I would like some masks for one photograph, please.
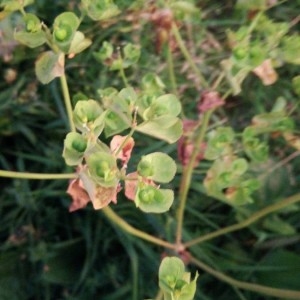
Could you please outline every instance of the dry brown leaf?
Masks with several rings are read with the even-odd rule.
[[[270,85],[276,82],[278,78],[278,75],[274,69],[272,65],[272,63],[271,59],[267,59],[260,65],[253,70],[254,74],[258,76],[262,81],[263,84],[266,85]]]

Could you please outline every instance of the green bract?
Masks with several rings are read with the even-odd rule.
[[[177,97],[175,95],[171,94],[166,94],[164,95],[159,97],[153,100],[148,108],[147,107],[143,113],[143,116],[144,120],[152,120],[161,116],[171,116],[176,117],[180,114],[181,110],[181,104]]]
[[[77,129],[84,133],[88,133],[93,132],[96,136],[100,135],[104,127],[105,114],[97,101],[89,99],[91,100],[82,100],[77,102],[74,109],[73,113],[73,117],[74,123]]]
[[[159,286],[162,290],[164,294],[164,299],[169,300],[193,300],[196,290],[196,282],[198,277],[198,273],[196,273],[195,278],[191,281],[191,274],[185,271],[185,267],[183,262],[179,258],[175,257],[167,257],[162,260],[159,270]]]
[[[24,1],[16,0],[11,0],[9,1],[3,1],[3,3],[0,3],[0,7],[4,9],[0,11],[0,20],[8,15],[13,12],[16,11],[23,9],[24,7],[33,3],[35,1],[33,0],[22,0]]]
[[[181,104],[176,96],[171,94],[168,94],[157,97],[139,97],[137,100],[137,104],[139,108],[139,113],[145,121],[137,126],[136,130],[141,132],[155,137],[166,141],[172,143],[178,140],[182,134],[182,124],[181,120],[177,117],[181,110]]]
[[[114,51],[113,46],[112,44],[106,41],[104,41],[101,48],[98,52],[94,52],[93,55],[98,61],[105,64],[107,60],[112,58],[113,52]]]
[[[69,53],[70,51],[70,47],[80,22],[78,18],[74,13],[70,12],[64,12],[55,18],[53,26],[53,39],[56,44],[60,49],[62,51],[65,53]]]
[[[64,56],[61,52],[57,54],[51,51],[47,51],[47,52],[42,53],[36,62],[35,69],[36,74],[39,80],[44,84],[46,84],[50,82],[55,78],[64,75]]]
[[[75,166],[81,163],[85,152],[87,148],[87,140],[80,134],[76,132],[70,132],[72,133],[68,133],[64,141],[64,145],[63,156],[65,160],[67,165],[71,166]]]
[[[176,164],[172,158],[166,154],[159,152],[155,152],[142,157],[137,167],[138,174],[149,179],[162,183],[167,183],[171,181],[174,177],[176,172]]]
[[[86,160],[89,172],[94,182],[104,187],[112,187],[116,186],[118,182],[117,171],[118,171],[115,157],[108,153],[102,152],[93,153],[86,158]]]
[[[45,43],[46,42],[46,38],[45,33],[42,29],[40,20],[35,15],[27,13],[24,17],[24,29],[19,31],[15,31],[14,36],[15,39],[21,43],[31,48],[34,48],[39,46]]]
[[[135,198],[135,202],[136,206],[140,208],[143,211],[149,213],[163,213],[169,210],[173,202],[174,198],[174,194],[172,190],[166,189],[159,189],[153,186],[141,183],[137,190]]]
[[[205,158],[209,160],[213,160],[223,155],[225,155],[231,152],[231,145],[234,139],[235,135],[233,129],[230,127],[219,127],[217,130],[213,131],[209,134],[209,138],[206,149],[205,154]]]
[[[110,19],[111,18],[119,14],[120,10],[118,9],[117,5],[114,4],[112,0],[81,0],[82,6],[85,11],[90,18],[97,21]]]
[[[258,162],[262,162],[268,159],[269,149],[268,145],[264,142],[257,138],[256,137],[250,138],[245,137],[244,139],[243,137],[243,143],[244,149],[248,157],[254,161]]]

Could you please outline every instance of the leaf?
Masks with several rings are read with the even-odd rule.
[[[103,186],[98,184],[93,180],[90,177],[88,173],[84,170],[79,175],[88,194],[92,202],[93,206],[93,208],[97,210],[107,206],[112,202],[115,203],[117,202],[117,194],[120,190],[120,188],[117,181],[114,182],[114,185],[108,186]]]
[[[41,23],[39,19],[34,15],[28,13],[24,18],[24,22],[25,22],[24,26],[25,28],[21,30],[17,31],[14,32],[14,38],[19,42],[31,48],[34,48],[39,46],[45,43],[46,41],[46,36],[45,32],[41,29]]]
[[[267,59],[260,65],[256,67],[253,71],[253,73],[259,77],[264,85],[270,85],[276,82],[278,78],[278,75],[274,69],[272,65],[272,63],[271,59]]]
[[[181,104],[177,97],[175,95],[171,94],[165,94],[153,100],[150,106],[143,112],[143,116],[144,120],[154,120],[159,117],[164,116],[169,116],[176,117],[180,114],[181,110]]]
[[[76,31],[79,26],[80,22],[79,19],[74,13],[70,12],[64,12],[57,16],[54,21],[53,26],[53,39],[56,44],[59,48],[59,49],[65,53],[69,53],[70,47],[71,44],[74,38]],[[79,41],[77,40],[74,47],[76,48],[76,46],[80,48],[78,44]],[[82,34],[79,34],[79,36],[77,36],[77,39],[82,39]],[[82,45],[85,46],[87,45]]]
[[[50,82],[55,78],[64,75],[64,55],[63,53],[59,53],[57,54],[51,51],[47,51],[47,52],[42,53],[37,60],[35,66],[35,70],[37,77],[41,82],[41,83],[46,84]]]
[[[90,18],[96,21],[100,21],[109,19],[119,14],[120,10],[118,9],[117,5],[114,4],[112,0],[82,0],[81,2],[84,9]]]
[[[95,152],[86,157],[86,161],[88,168],[88,172],[95,183],[96,183],[103,187],[116,187],[118,180],[117,174],[118,170],[117,168],[116,159],[112,154],[103,152]]]
[[[64,146],[63,153],[62,155],[65,160],[66,164],[70,166],[75,166],[81,163],[88,144],[86,138],[84,137],[80,134],[76,132],[72,132],[68,133],[64,141]]]
[[[151,185],[142,184],[142,186],[138,187],[135,198],[135,203],[138,208],[147,213],[163,213],[169,210],[173,202],[174,198],[174,191],[167,189],[159,189]]]
[[[79,100],[76,104],[73,113],[73,120],[76,127],[79,130],[83,133],[88,133],[93,132],[96,137],[100,135],[103,130],[104,126],[104,122],[106,114],[102,109],[97,101],[91,99],[87,100]]]
[[[110,143],[110,148],[113,154],[114,153],[117,151],[119,151],[118,155],[117,153],[117,158],[121,160],[124,166],[125,165],[128,163],[128,162],[131,156],[131,153],[133,149],[134,145],[134,140],[132,137],[117,135],[115,136],[114,136]],[[120,152],[119,149],[121,147],[122,145],[122,148]]]
[[[109,109],[108,109],[106,114],[104,132],[106,137],[109,137],[116,134],[123,132],[123,131],[131,126],[131,116],[129,119],[128,115],[120,111],[116,110],[116,111]]]
[[[183,261],[176,257],[165,257],[162,261],[159,268],[159,287],[164,291],[170,293],[174,290],[177,281],[182,278],[185,272],[185,267]]]
[[[171,157],[164,153],[160,152],[155,152],[150,154],[143,156],[138,164],[137,169],[139,175],[151,180],[162,183],[167,183],[171,181],[174,177],[176,173],[176,169],[177,169],[175,161]]]
[[[281,51],[282,49],[282,54],[283,58],[286,62],[299,65],[300,63],[300,54],[299,56],[300,50],[300,37],[298,34],[294,34],[292,35],[283,37],[282,42],[282,46]]]
[[[161,116],[163,117],[159,117],[154,120],[150,121],[146,121],[136,126],[136,131],[146,134],[165,141],[169,143],[173,143],[177,141],[181,136],[183,131],[183,127],[182,122],[179,118],[175,118],[171,116]]]
[[[81,179],[77,178],[77,179],[72,180],[69,184],[67,191],[67,192],[72,198],[72,203],[69,208],[69,211],[72,212],[79,209],[83,208],[91,201],[89,196],[85,188]]]
[[[82,52],[92,44],[92,41],[89,39],[85,38],[84,34],[82,32],[78,31],[76,31],[72,40],[69,48],[68,53],[76,54]]]

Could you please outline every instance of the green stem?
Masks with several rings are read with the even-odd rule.
[[[210,240],[222,235],[227,234],[231,232],[239,230],[248,226],[265,216],[271,213],[273,213],[295,203],[300,202],[300,193],[298,193],[283,200],[274,204],[270,205],[255,213],[252,216],[245,220],[241,222],[221,229],[192,240],[184,244],[184,247],[188,248],[194,245],[205,242],[205,241]]]
[[[205,112],[203,116],[202,124],[201,124],[199,133],[195,141],[194,145],[194,149],[190,158],[188,165],[184,168],[179,190],[179,207],[177,213],[177,222],[176,243],[178,246],[181,244],[182,236],[182,229],[183,225],[184,213],[185,208],[187,199],[188,191],[190,187],[192,176],[193,171],[195,162],[201,148],[201,145],[204,139],[204,136],[208,126],[210,117],[213,111],[214,110],[210,110]]]
[[[132,226],[119,216],[108,206],[104,208],[103,207],[102,211],[107,218],[114,224],[115,224],[119,227],[124,231],[132,235],[140,238],[150,242],[157,245],[170,249],[175,249],[176,247],[175,245],[153,236],[137,229]]]
[[[192,255],[190,258],[191,263],[192,263],[203,270],[220,280],[229,284],[232,286],[242,289],[251,291],[267,295],[279,298],[288,299],[300,299],[300,291],[297,291],[281,289],[273,288],[257,284],[250,283],[237,280],[225,274],[214,269],[195,258]]]
[[[125,87],[129,87],[129,84],[125,74],[124,68],[122,66],[120,69],[120,75],[122,79],[125,86]]]
[[[45,180],[62,179],[70,179],[78,177],[76,173],[56,174],[43,174],[39,173],[21,172],[16,172],[12,171],[0,170],[0,177],[14,178],[25,179]]]
[[[172,25],[172,33],[173,33],[175,38],[182,53],[189,64],[190,66],[198,77],[203,86],[203,87],[208,88],[209,86],[209,85],[206,80],[202,74],[199,70],[190,54],[187,49],[181,36],[177,26],[174,22]]]
[[[168,45],[167,50],[167,59],[168,71],[171,85],[171,89],[174,94],[177,95],[177,86],[176,77],[174,71],[174,66],[172,53],[170,45]]]
[[[74,132],[76,131],[76,129],[73,120],[73,116],[71,100],[69,92],[68,84],[67,83],[66,76],[65,74],[60,77],[61,86],[63,94],[65,105],[69,122],[70,130]]]

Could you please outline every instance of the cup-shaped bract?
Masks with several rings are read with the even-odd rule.
[[[216,130],[210,133],[205,153],[205,158],[209,160],[213,160],[221,156],[231,152],[231,143],[233,142],[235,134],[231,127],[221,127]]]
[[[77,29],[78,28],[80,23],[79,19],[74,13],[70,12],[64,12],[55,18],[53,26],[53,39],[56,44],[59,48],[59,49],[65,53],[69,53],[70,47]]]
[[[104,187],[113,187],[117,185],[119,179],[118,176],[118,170],[115,157],[109,153],[103,152],[95,152],[88,156],[86,159],[87,164],[89,173],[94,182]]]
[[[111,18],[119,14],[120,12],[117,5],[114,4],[112,0],[81,0],[83,10],[85,11],[90,18],[96,21],[106,20]]]
[[[249,158],[255,162],[262,162],[267,160],[268,159],[269,151],[269,147],[266,142],[263,141],[256,137],[254,137],[250,138],[246,136],[243,140],[244,151]]]
[[[73,120],[76,127],[79,130],[83,133],[88,133],[93,132],[96,136],[100,135],[104,127],[105,114],[97,101],[90,99],[88,100],[79,100],[76,104],[73,113]]]
[[[194,299],[195,294],[196,290],[196,283],[198,276],[197,272],[193,280],[191,280],[191,274],[185,271],[185,267],[183,261],[176,257],[165,257],[162,261],[159,270],[159,286],[164,294],[164,299],[190,300]]]
[[[85,152],[87,148],[88,144],[88,143],[85,137],[80,134],[76,132],[72,132],[68,133],[64,141],[64,145],[63,156],[67,165],[71,166],[75,166],[81,163]]]
[[[19,42],[31,48],[34,48],[39,46],[45,43],[46,41],[46,37],[45,33],[42,29],[41,23],[39,19],[36,15],[28,13],[23,17],[24,23],[24,28],[21,30],[15,31],[14,36],[15,39]]]
[[[141,183],[137,190],[136,195],[134,200],[137,207],[138,207],[143,211],[147,213],[163,213],[169,210],[173,202],[174,198],[174,194],[172,190],[166,189],[159,189],[154,186]]]
[[[150,154],[143,156],[138,164],[137,169],[139,175],[148,179],[161,183],[167,183],[171,181],[174,177],[177,169],[175,161],[171,157],[164,153],[160,152],[155,152]]]
[[[158,117],[165,116],[171,116],[176,117],[180,114],[181,110],[181,104],[177,97],[175,95],[171,94],[165,94],[153,100],[148,108],[143,112],[143,116],[144,120],[152,120]]]

